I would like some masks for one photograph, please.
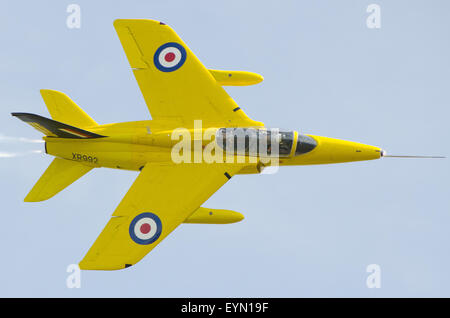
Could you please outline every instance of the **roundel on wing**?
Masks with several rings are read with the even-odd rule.
[[[156,214],[146,212],[138,215],[131,221],[129,229],[129,233],[131,238],[135,243],[143,245],[147,245],[152,243],[156,241],[159,237],[161,233],[162,229],[162,223],[160,219]]]
[[[180,68],[184,63],[186,59],[186,52],[185,48],[181,45],[175,42],[171,42],[161,45],[156,51],[154,57],[154,63],[157,69],[163,72],[171,72],[176,70]]]

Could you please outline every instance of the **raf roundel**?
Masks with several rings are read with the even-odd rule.
[[[171,72],[176,70],[180,68],[184,63],[186,59],[186,52],[185,48],[181,45],[175,42],[171,42],[161,45],[156,51],[154,57],[154,63],[157,69],[163,72]]]
[[[160,218],[155,214],[147,212],[138,215],[134,218],[130,224],[129,231],[130,236],[133,241],[138,244],[145,245],[151,244],[156,241],[159,237],[161,233],[162,229],[162,224]]]

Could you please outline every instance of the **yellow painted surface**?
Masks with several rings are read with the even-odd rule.
[[[52,197],[68,186],[91,170],[93,168],[83,164],[63,159],[55,158],[50,165],[37,182],[32,189],[24,199],[25,202],[37,202],[46,200]]]
[[[243,214],[234,211],[203,208],[202,204],[234,175],[260,173],[264,167],[260,157],[231,156],[232,162],[210,164],[205,162],[174,164],[171,155],[172,148],[177,141],[170,139],[174,129],[183,127],[197,139],[199,132],[193,130],[195,120],[202,120],[201,136],[208,128],[239,127],[264,127],[263,123],[251,120],[224,90],[221,85],[251,85],[261,81],[262,77],[256,73],[207,70],[187,46],[169,26],[150,20],[115,20],[114,25],[153,120],[99,125],[63,93],[49,90],[41,90],[42,95],[53,119],[98,134],[102,138],[57,138],[53,136],[45,136],[47,154],[57,157],[28,194],[25,201],[41,201],[51,197],[95,167],[102,167],[140,171],[139,175],[115,211],[99,236],[80,263],[80,268],[98,270],[116,270],[135,264],[154,248],[181,223],[222,224],[238,222],[243,219]],[[295,147],[299,134],[294,132],[294,146],[289,154],[278,162],[281,166],[337,163],[377,159],[382,155],[380,148],[359,143],[311,135],[317,142],[316,148],[307,154],[295,155]],[[162,71],[155,66],[155,52],[167,43],[176,43],[186,50],[186,59],[180,68],[171,72]],[[149,213],[157,215],[161,223],[159,236],[151,243],[137,243],[130,233],[137,217]],[[203,141],[199,143],[194,141],[189,156],[194,158],[203,153],[208,144]],[[244,163],[236,163],[238,159],[245,159]]]
[[[340,163],[356,161],[379,159],[381,156],[381,148],[360,143],[350,141],[318,136],[308,135],[316,140],[318,144],[315,149],[308,153],[281,160],[280,165],[299,165],[322,164]]]
[[[85,128],[94,127],[98,124],[88,115],[64,93],[53,90],[42,89],[40,92],[43,99],[52,118],[55,120],[63,123],[81,128]]]
[[[242,110],[234,111],[238,106],[215,79],[213,76],[175,32],[171,27],[152,20],[130,20],[120,19],[113,23],[118,35],[150,112],[154,120],[165,119],[169,118],[180,122],[191,121],[198,119],[202,119],[204,125],[213,126],[216,122],[228,127],[251,126],[259,126],[263,124],[251,120]],[[182,45],[186,52],[186,60],[180,68],[173,72],[162,72],[155,66],[154,59],[155,52],[165,43],[176,43]]]
[[[201,207],[196,210],[193,214],[186,219],[183,223],[209,224],[225,224],[234,223],[242,221],[244,217],[241,213],[229,210],[217,209],[212,209]]]
[[[218,83],[223,86],[243,86],[254,85],[262,82],[264,78],[260,75],[255,73],[243,71],[235,71],[213,70],[208,70],[213,76]]]
[[[164,165],[147,163],[117,208],[109,222],[79,265],[81,269],[93,269],[112,270],[124,268],[128,265],[134,265],[156,246],[180,224],[186,220],[193,212],[229,179],[223,174],[227,172],[231,177],[239,169],[235,166],[198,164],[182,165]],[[146,245],[137,244],[130,236],[130,224],[136,216],[145,212],[150,212],[158,215],[162,223],[162,233],[154,243]]]

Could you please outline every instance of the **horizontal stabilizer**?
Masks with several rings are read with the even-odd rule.
[[[26,202],[37,202],[46,200],[52,197],[68,186],[91,170],[93,168],[83,164],[65,159],[55,158],[44,173],[37,182],[24,200]]]
[[[17,117],[30,125],[47,136],[53,137],[66,138],[78,139],[91,138],[100,138],[105,136],[100,135],[72,126],[50,119],[38,115],[27,113],[12,113],[13,116]]]
[[[83,128],[94,127],[98,125],[92,118],[88,115],[74,102],[65,94],[61,92],[53,90],[43,89],[40,92],[50,114],[53,120],[56,120],[74,126]]]

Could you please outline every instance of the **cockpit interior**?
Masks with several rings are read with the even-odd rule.
[[[277,129],[257,128],[219,128],[216,134],[216,144],[228,153],[230,152],[236,155],[261,156],[272,156],[287,157],[305,154],[313,150],[317,145],[316,140],[308,135],[301,134],[295,131],[286,131]]]

